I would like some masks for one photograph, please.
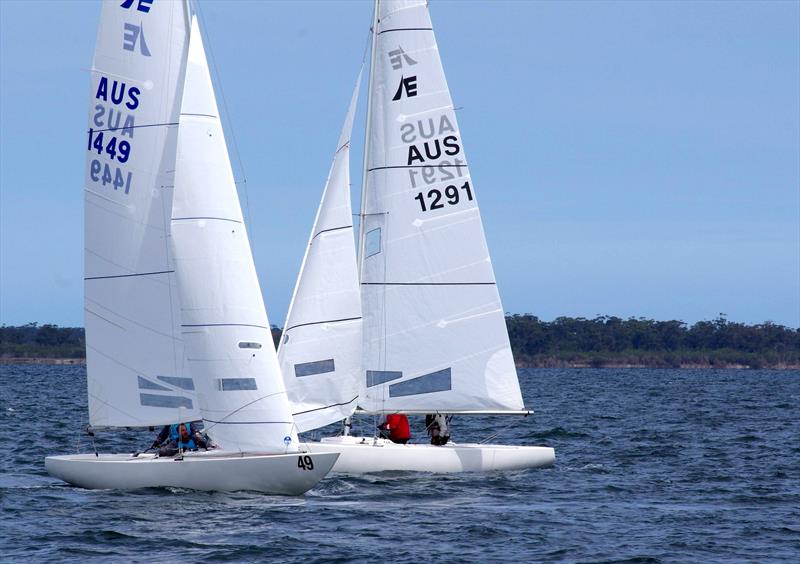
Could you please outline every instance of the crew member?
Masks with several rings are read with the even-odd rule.
[[[378,427],[381,431],[381,437],[386,438],[395,443],[402,444],[406,444],[410,438],[410,428],[407,416],[403,414],[389,414],[385,419]]]
[[[179,452],[190,450],[195,451],[199,448],[207,449],[211,446],[207,436],[203,435],[200,431],[196,423],[182,423],[164,426],[150,448],[159,448],[159,456],[173,456]]]
[[[427,432],[431,439],[431,445],[441,446],[445,445],[450,439],[449,422],[452,416],[447,416],[444,414],[439,413],[435,414],[428,414],[425,419]]]

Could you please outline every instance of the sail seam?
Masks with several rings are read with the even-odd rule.
[[[432,27],[428,27],[424,28],[395,28],[391,29],[383,30],[378,33],[378,35],[389,32],[404,31],[432,31]]]
[[[84,281],[92,280],[107,279],[143,276],[154,275],[167,274],[174,273],[174,270],[169,270],[165,271],[160,271],[141,273],[126,274],[116,275],[100,276],[92,277],[85,277]]]
[[[214,119],[218,119],[219,116],[209,114],[199,113],[182,113],[179,115],[184,116],[189,116],[206,117]]]
[[[368,172],[370,172],[388,169],[397,169],[420,168],[433,167],[468,168],[468,164],[457,164],[439,163],[441,164],[421,165],[398,165],[377,167],[368,169]]]
[[[266,329],[270,329],[269,327],[251,324],[224,323],[219,323],[213,324],[182,324],[181,327],[205,327],[228,326],[250,327]]]
[[[355,397],[348,401],[344,402],[331,404],[326,406],[315,408],[299,412],[296,412],[291,415],[295,416],[310,413],[316,411],[327,409],[333,407],[342,406],[350,404],[354,402],[359,398],[357,394]]]
[[[312,238],[312,242],[318,236],[324,233],[329,232],[340,230],[354,228],[352,227],[354,226],[350,225],[349,226],[345,226],[333,228],[322,230],[318,232]]]
[[[172,221],[195,220],[215,220],[231,222],[238,223],[242,223],[241,221],[234,219],[206,216],[200,216],[196,217],[183,217],[171,218]]]
[[[361,282],[361,285],[392,285],[415,286],[444,286],[467,285],[496,285],[496,282],[421,282],[417,283],[411,282]]]
[[[100,129],[92,129],[93,132],[102,132],[111,131],[126,130],[144,128],[152,127],[171,126],[177,126],[181,125],[177,122],[166,122],[168,123],[146,124],[140,125],[120,126],[112,128]]]
[[[203,421],[216,424],[229,424],[234,425],[239,424],[244,425],[248,425],[255,424],[253,425],[262,424],[293,424],[293,421],[239,421],[235,422],[225,421],[217,421],[205,418]]]
[[[331,320],[312,322],[294,325],[284,330],[284,333],[299,327],[306,326],[328,323],[332,323],[348,321],[359,320],[363,317],[353,317],[351,318],[346,318]]]

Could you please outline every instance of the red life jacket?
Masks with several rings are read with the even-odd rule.
[[[410,439],[410,429],[408,420],[406,416],[401,414],[389,414],[386,419],[386,427],[390,434],[389,437],[391,441],[402,440],[406,440]]]

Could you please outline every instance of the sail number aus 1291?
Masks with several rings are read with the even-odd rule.
[[[416,195],[414,199],[420,203],[421,211],[425,212],[430,210],[441,209],[445,207],[445,203],[441,202],[443,197],[446,199],[446,203],[450,205],[457,205],[461,198],[461,190],[468,200],[472,202],[473,198],[469,181],[467,181],[459,188],[454,185],[448,185],[443,191],[438,189],[430,189],[427,193],[421,192]]]

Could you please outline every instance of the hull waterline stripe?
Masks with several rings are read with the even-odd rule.
[[[138,273],[117,275],[102,276],[90,277],[85,277],[84,281],[92,280],[111,279],[118,278],[133,277],[155,275],[167,274],[176,272],[173,270],[168,270],[166,271],[159,271],[142,273]]]
[[[342,406],[351,404],[357,400],[359,396],[357,394],[354,398],[348,401],[329,405],[322,407],[307,410],[299,412],[296,412],[291,415],[295,416],[305,414],[338,406]]]
[[[327,320],[315,322],[311,322],[300,324],[294,325],[284,330],[284,333],[299,327],[315,325],[329,323],[333,323],[349,321],[358,320],[362,319],[362,317],[355,317],[351,318],[347,318],[332,320]]]

